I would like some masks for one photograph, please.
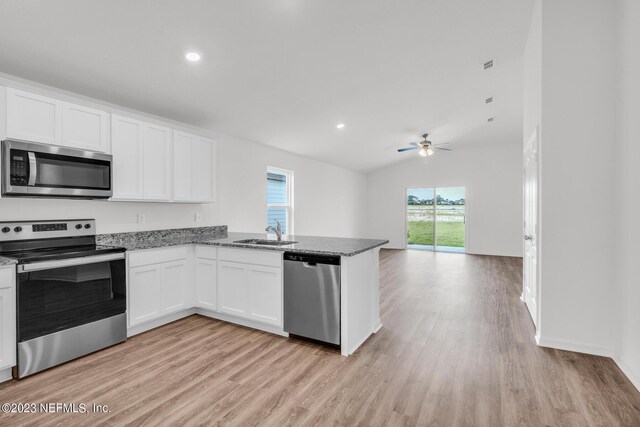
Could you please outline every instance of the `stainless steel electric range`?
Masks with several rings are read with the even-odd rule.
[[[14,370],[14,377],[21,378],[70,360],[126,340],[126,282],[125,249],[95,245],[95,219],[70,220],[0,222],[0,255],[17,259],[17,366]]]

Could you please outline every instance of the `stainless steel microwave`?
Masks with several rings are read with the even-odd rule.
[[[43,197],[86,198],[91,199],[108,198],[112,196],[112,156],[107,154],[50,145],[13,140],[4,140],[1,151],[2,157],[2,196],[19,197]]]

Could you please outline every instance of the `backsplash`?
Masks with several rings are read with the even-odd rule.
[[[96,235],[96,243],[100,245],[117,246],[126,248],[136,246],[140,241],[151,242],[157,242],[170,241],[174,244],[188,244],[198,240],[209,238],[214,239],[223,238],[227,237],[227,225],[222,226],[216,226],[157,230],[133,232],[112,233]]]

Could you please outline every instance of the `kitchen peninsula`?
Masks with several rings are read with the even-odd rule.
[[[127,251],[129,297],[128,306],[128,336],[133,335],[192,314],[199,314],[286,336],[287,332],[283,328],[283,256],[284,252],[340,257],[340,352],[345,356],[352,354],[371,334],[380,330],[378,270],[379,247],[388,242],[383,240],[284,235],[283,240],[296,242],[285,245],[248,243],[252,240],[274,242],[276,237],[263,234],[228,232],[225,226],[191,228],[105,234],[97,235],[97,242],[102,245],[125,247]]]

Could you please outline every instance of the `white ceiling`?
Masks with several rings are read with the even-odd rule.
[[[431,131],[433,143],[449,142],[454,148],[472,144],[522,143],[522,54],[534,0],[135,0],[2,0],[0,7],[0,71],[78,93],[298,153],[352,169],[368,171],[416,154],[397,154],[394,150],[417,138],[425,130]],[[182,54],[191,47],[203,53],[203,61],[199,65],[187,64]],[[486,59],[495,59],[495,67],[486,73],[481,66]],[[485,105],[485,98],[495,96],[494,104]],[[338,122],[346,123],[344,130],[335,129]],[[489,116],[496,116],[496,122],[486,123]]]

